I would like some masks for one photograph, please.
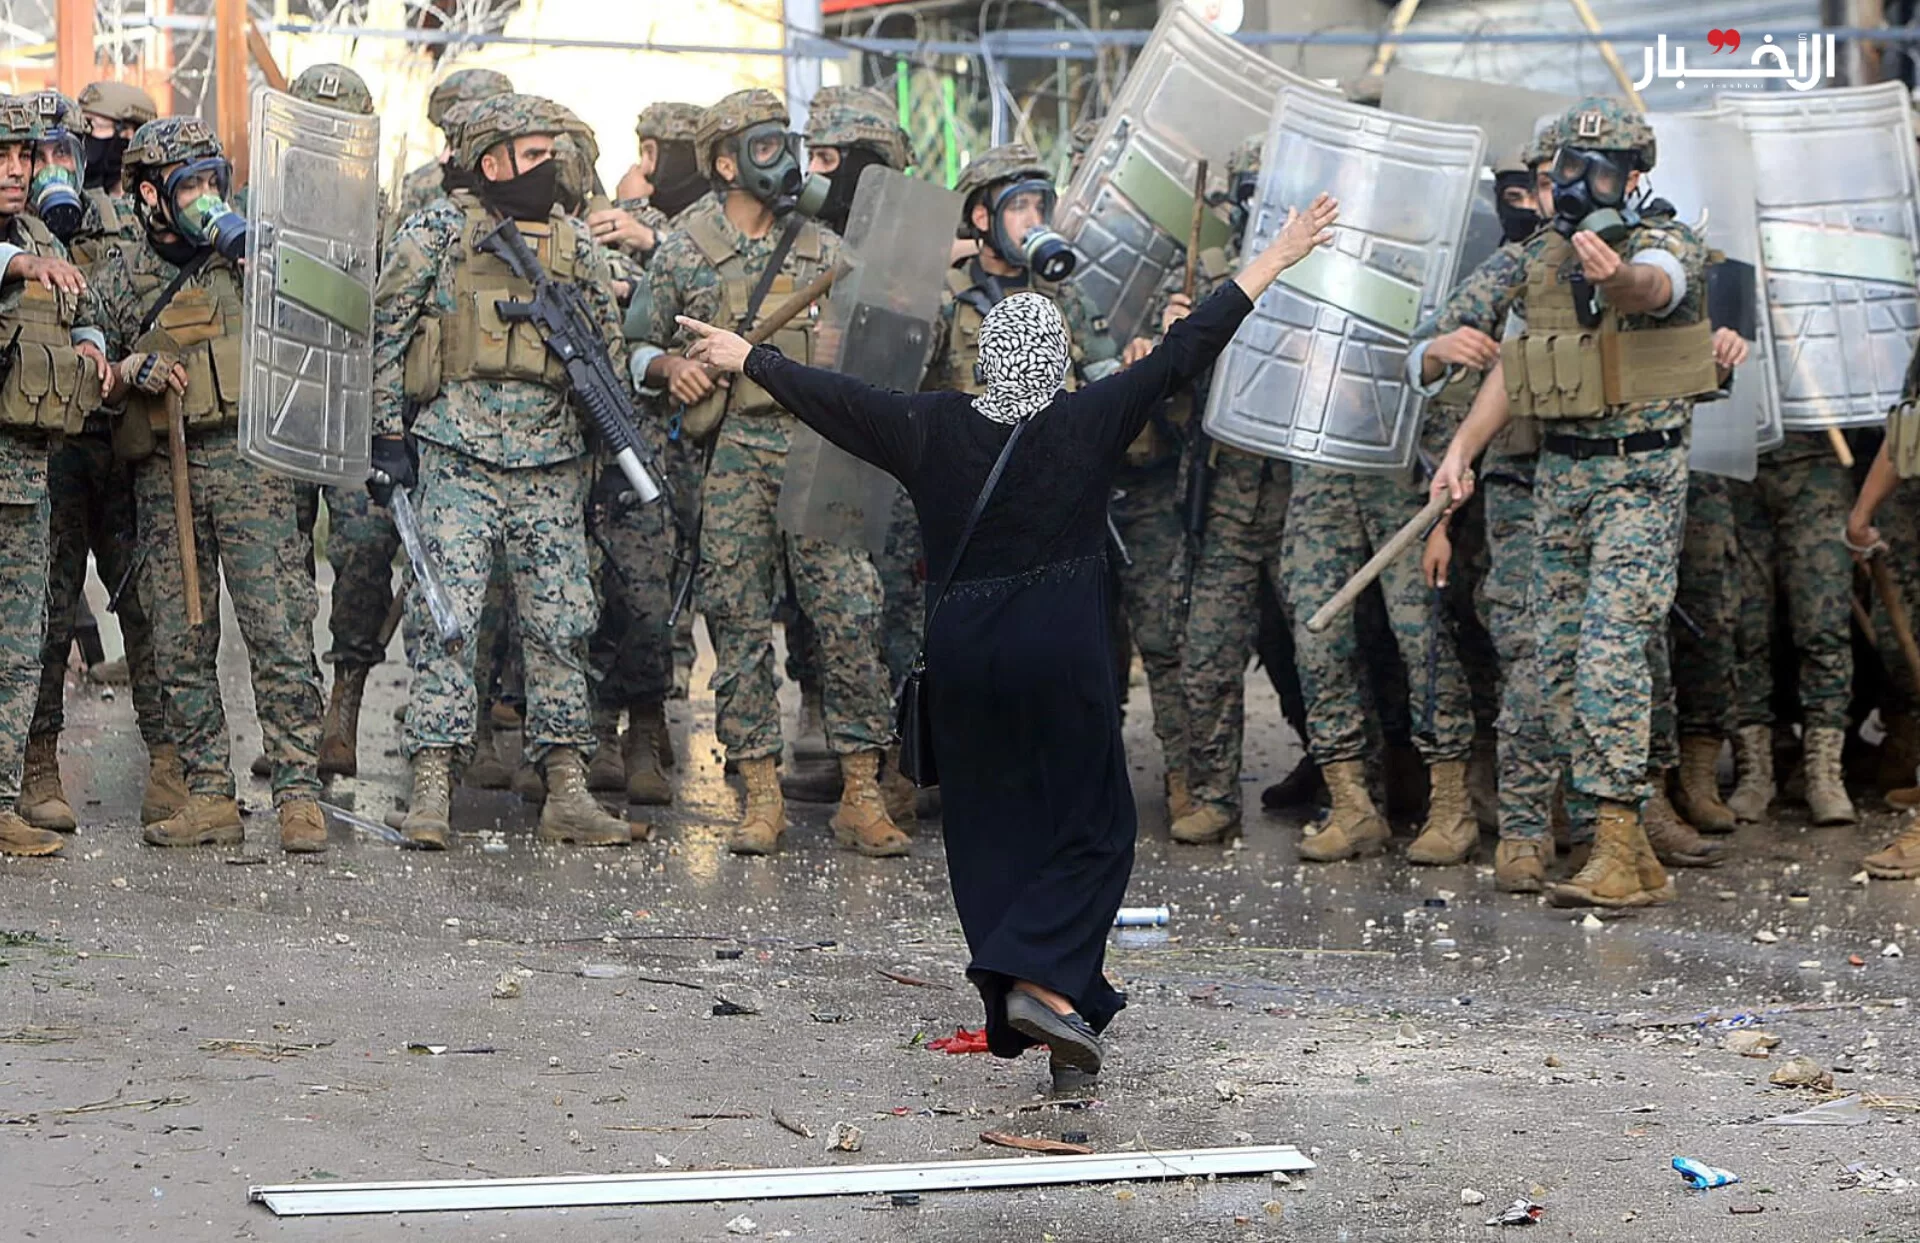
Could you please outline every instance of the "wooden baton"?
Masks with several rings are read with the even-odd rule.
[[[1346,584],[1307,621],[1307,629],[1312,633],[1321,633],[1356,601],[1359,595],[1416,542],[1422,539],[1444,515],[1453,502],[1450,494],[1433,496],[1417,515],[1400,528]]]
[[[1899,589],[1883,556],[1875,556],[1868,560],[1869,572],[1899,646],[1907,665],[1915,687],[1920,689],[1920,647],[1916,643]]]
[[[188,625],[196,627],[204,622],[187,454],[182,395],[168,386],[165,397],[168,426],[170,467],[178,552],[182,569]]]
[[[1186,252],[1184,277],[1182,289],[1185,296],[1190,302],[1195,292],[1200,241],[1206,208],[1205,193],[1210,162],[1203,158],[1197,162],[1194,184],[1194,199]]]
[[[1855,459],[1841,429],[1829,426],[1827,433],[1830,445],[1839,462],[1844,468],[1851,469],[1855,466]]]

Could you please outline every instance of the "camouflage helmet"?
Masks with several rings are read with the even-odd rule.
[[[661,142],[694,140],[706,109],[698,105],[680,102],[657,102],[640,111],[636,126],[636,139],[641,140],[653,139]]]
[[[973,158],[961,175],[955,187],[970,208],[975,195],[981,190],[1000,182],[1018,179],[1052,180],[1052,173],[1032,147],[1023,143],[1013,143],[992,148]]]
[[[168,165],[208,158],[224,158],[224,150],[213,129],[202,118],[190,116],[168,116],[142,124],[131,140],[122,160],[128,184],[139,181],[141,170],[157,171]]]
[[[1561,118],[1561,144],[1589,150],[1630,151],[1638,153],[1640,170],[1649,171],[1655,166],[1657,147],[1654,132],[1643,115],[1621,99],[1607,96],[1590,95],[1576,102]]]
[[[1245,173],[1257,173],[1261,167],[1265,138],[1265,134],[1256,134],[1246,139],[1235,147],[1229,155],[1226,170],[1230,179]]]
[[[911,160],[908,137],[897,123],[897,106],[878,89],[846,86],[829,86],[818,89],[811,103],[804,137],[809,147],[844,148],[859,145],[867,146],[882,157],[889,168],[903,171]]]
[[[159,111],[154,100],[145,90],[132,84],[112,81],[98,81],[89,84],[81,92],[78,102],[83,111],[106,117],[114,121],[141,124],[157,119]]]
[[[1533,149],[1533,143],[1529,141],[1494,159],[1490,164],[1490,170],[1496,177],[1507,174],[1531,174],[1529,158]]]
[[[352,69],[342,65],[328,63],[308,67],[293,79],[288,88],[288,93],[305,101],[360,115],[372,115],[375,111],[374,100],[363,78]]]
[[[535,135],[557,135],[568,132],[572,114],[553,102],[540,96],[506,93],[473,103],[460,125],[459,142],[452,159],[463,168],[477,169],[483,154],[500,144],[516,138]]]
[[[450,148],[457,152],[465,123],[478,105],[478,101],[463,101],[450,106],[443,115],[440,126]]]
[[[27,98],[0,95],[0,143],[37,142],[43,137],[45,127],[38,112]]]
[[[561,123],[561,130],[555,139],[553,158],[559,163],[558,186],[565,201],[572,207],[583,207],[597,185],[596,167],[600,154],[597,139],[591,127],[569,109],[555,103],[556,113]]]
[[[1074,125],[1069,133],[1069,152],[1071,161],[1077,165],[1091,147],[1098,134],[1102,121],[1097,118],[1089,118]]]
[[[757,88],[731,93],[704,111],[695,135],[695,154],[700,171],[709,178],[715,175],[714,163],[718,146],[723,139],[742,133],[755,125],[778,122],[784,125],[789,119],[786,107],[777,95],[767,89]]]
[[[1536,119],[1533,136],[1525,151],[1524,158],[1529,168],[1535,168],[1552,160],[1561,144],[1561,114],[1549,114]]]
[[[505,75],[493,70],[476,68],[454,71],[434,87],[429,96],[427,114],[431,123],[444,129],[444,121],[448,111],[453,105],[464,102],[478,102],[493,97],[512,94],[514,90],[512,83]]]
[[[46,89],[21,97],[36,114],[44,131],[65,130],[77,137],[85,137],[86,129],[83,123],[83,110],[77,101],[55,90]]]

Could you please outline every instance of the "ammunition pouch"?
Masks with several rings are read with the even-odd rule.
[[[441,388],[441,329],[439,317],[423,315],[418,322],[404,358],[403,371],[403,395],[416,406],[428,404],[439,395]]]
[[[68,295],[51,291],[36,282],[26,282],[16,312],[0,322],[0,336],[5,342],[0,358],[0,424],[15,429],[65,434],[79,433],[88,415],[100,406],[102,390],[95,362],[79,354],[71,342],[70,328],[75,310]]]
[[[1911,399],[1903,402],[1889,412],[1886,435],[1887,453],[1899,479],[1920,478],[1920,410]]]
[[[471,380],[532,382],[563,392],[569,387],[564,364],[548,350],[544,337],[530,320],[507,322],[498,311],[500,301],[528,301],[534,293],[531,284],[516,277],[504,260],[477,247],[496,223],[474,200],[470,203],[461,237],[462,250],[452,284],[454,311],[433,329],[417,332],[406,359],[404,380],[414,401],[428,401],[450,382]],[[518,228],[542,266],[556,280],[567,284],[577,279],[577,236],[562,218],[542,222],[518,222]],[[439,363],[437,377],[431,362],[436,355]]]

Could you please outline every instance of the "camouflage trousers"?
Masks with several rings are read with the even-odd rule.
[[[132,583],[136,556],[136,518],[132,469],[114,459],[110,434],[103,430],[68,437],[48,455],[48,490],[50,499],[47,619],[41,676],[31,732],[35,735],[59,734],[64,726],[65,674],[72,633],[83,599],[90,550],[109,594],[118,592],[116,616],[123,635],[133,703],[140,734],[149,747],[165,741],[162,703],[154,662],[151,629]]]
[[[705,450],[685,435],[668,440],[662,456],[666,472],[671,481],[681,531],[691,533],[699,530],[703,487]],[[685,699],[697,653],[693,630],[695,607],[690,590],[687,601],[673,627],[672,650],[672,696]],[[683,550],[683,556],[690,557],[692,549]],[[676,576],[674,589],[679,590],[680,580]],[[685,568],[678,568],[678,574],[685,575]]]
[[[1898,589],[1910,628],[1920,623],[1920,481],[1902,480],[1879,509],[1875,524],[1890,549],[1881,557]],[[1920,716],[1920,690],[1899,646],[1884,602],[1880,600],[1876,589],[1873,603],[1874,643],[1887,676],[1879,699],[1883,712]]]
[[[230,766],[230,735],[219,684],[217,659],[221,636],[220,589],[223,578],[249,657],[256,706],[276,804],[318,796],[317,755],[323,702],[311,631],[317,612],[310,535],[299,530],[299,485],[243,458],[231,429],[189,435],[188,456],[203,624],[189,627],[168,457],[159,452],[138,464],[135,472],[141,564],[136,576],[143,605],[152,625],[155,659],[165,707],[165,733],[179,748],[189,790],[195,794],[232,797],[235,788]]]
[[[393,564],[402,544],[389,511],[375,505],[364,487],[329,487],[324,491],[329,519],[327,556],[334,572],[329,627],[333,642],[325,660],[346,667],[371,667],[385,660],[385,648],[378,638],[393,605]]]
[[[1738,545],[1728,480],[1694,472],[1689,477],[1685,520],[1677,570],[1676,608],[1667,628],[1657,636],[1650,650],[1655,686],[1649,764],[1663,770],[1678,765],[1680,736],[1728,739],[1735,728],[1735,637],[1739,584]]]
[[[1772,639],[1776,603],[1784,598],[1791,641],[1799,657],[1798,696],[1806,728],[1846,729],[1853,668],[1849,598],[1852,590],[1852,563],[1842,536],[1855,492],[1848,473],[1830,453],[1781,462],[1764,455],[1753,483],[1731,485],[1741,561],[1742,600],[1738,626],[1738,723],[1742,726],[1774,723]]]
[[[826,737],[833,753],[844,754],[886,747],[891,737],[889,693],[875,635],[883,603],[878,575],[866,551],[780,532],[774,516],[785,466],[785,453],[742,443],[723,430],[705,478],[699,599],[715,649],[716,733],[730,759],[743,760],[779,754],[783,745],[775,686],[771,620],[787,574],[792,578],[798,605],[812,624],[818,646]]]
[[[601,619],[589,646],[595,703],[616,712],[631,705],[658,704],[668,698],[673,682],[673,635],[666,623],[678,574],[674,558],[675,533],[667,506],[663,504],[595,507],[591,522],[599,563]]]
[[[541,467],[504,468],[432,442],[422,442],[415,502],[423,539],[438,568],[468,642],[451,654],[436,641],[421,592],[411,590],[407,606],[421,635],[412,657],[413,685],[403,736],[403,749],[409,757],[426,748],[448,748],[463,763],[471,757],[479,706],[474,669],[485,639],[480,621],[497,568],[504,568],[523,661],[526,696],[525,753],[536,764],[554,747],[594,748],[587,675],[587,640],[598,622],[584,524],[590,462],[584,458]]]
[[[1570,814],[1580,827],[1592,823],[1597,799],[1637,805],[1646,799],[1653,688],[1648,645],[1663,632],[1674,597],[1687,477],[1687,449],[1678,448],[1580,461],[1554,453],[1541,453],[1536,471],[1535,502],[1536,557],[1528,599],[1536,630],[1536,671],[1542,690],[1547,732],[1567,775]]]
[[[1561,776],[1546,729],[1542,689],[1536,661],[1536,626],[1527,605],[1535,558],[1535,501],[1531,485],[1536,471],[1535,459],[1528,457],[1491,460],[1481,485],[1490,565],[1478,595],[1500,664],[1500,707],[1496,725],[1499,835],[1508,840],[1544,840],[1550,835],[1552,802]]]
[[[1186,765],[1193,798],[1236,815],[1241,811],[1240,778],[1244,746],[1245,673],[1257,636],[1263,583],[1282,581],[1281,553],[1291,479],[1288,463],[1219,446],[1213,460],[1204,527],[1190,573],[1192,587],[1183,625],[1181,679],[1187,714],[1188,745]]]
[[[1319,635],[1307,630],[1306,621],[1396,530],[1420,511],[1425,496],[1401,475],[1362,475],[1323,467],[1295,465],[1283,541],[1283,576],[1308,714],[1310,750],[1321,765],[1365,758],[1367,750],[1367,717],[1354,618],[1348,613]],[[1378,579],[1395,641],[1407,673],[1414,740],[1427,762],[1465,760],[1470,752],[1474,729],[1470,699],[1454,640],[1435,592],[1427,587],[1417,556],[1398,558]]]
[[[1109,513],[1131,560],[1130,565],[1115,552],[1109,558],[1134,645],[1140,650],[1154,716],[1154,730],[1170,767],[1182,762],[1189,749],[1187,703],[1181,687],[1181,641],[1183,630],[1178,610],[1179,585],[1174,576],[1184,543],[1179,510],[1180,474],[1175,465],[1149,472],[1123,472]]]
[[[11,809],[20,794],[26,744],[40,678],[46,611],[46,595],[49,540],[49,502],[45,496],[30,504],[0,503],[0,571],[11,585],[0,597],[0,808]]]

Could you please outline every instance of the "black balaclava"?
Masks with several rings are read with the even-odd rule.
[[[521,221],[544,221],[549,217],[557,201],[558,160],[548,159],[510,179],[502,180],[479,180],[479,196],[492,208],[513,219]]]
[[[861,174],[868,167],[875,165],[886,166],[886,160],[879,154],[863,146],[842,148],[841,162],[830,178],[830,191],[818,218],[836,233],[845,236],[851,209]]]
[[[84,181],[84,189],[105,189],[119,182],[124,154],[129,144],[130,138],[117,134],[103,138],[88,135],[84,140],[86,175]]]
[[[1505,199],[1506,189],[1517,187],[1528,192],[1530,197],[1533,188],[1534,174],[1524,171],[1504,171],[1495,174],[1493,191],[1495,209],[1502,227],[1504,240],[1508,242],[1522,241],[1537,231],[1543,223],[1543,218],[1534,207],[1510,204]]]
[[[649,204],[670,218],[676,217],[709,191],[708,180],[700,173],[693,143],[686,140],[660,140],[657,144],[658,153],[655,169],[651,179],[654,188]]]

